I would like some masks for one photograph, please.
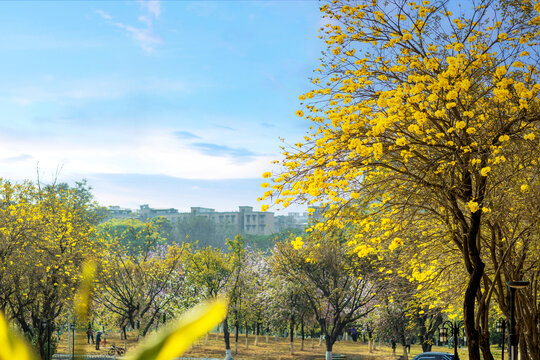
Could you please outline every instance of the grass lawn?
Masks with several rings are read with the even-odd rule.
[[[269,360],[273,359],[290,360],[294,359],[301,360],[307,360],[324,359],[325,351],[324,341],[319,346],[319,339],[306,339],[304,343],[304,350],[301,350],[301,339],[295,339],[294,346],[294,354],[290,355],[288,338],[278,338],[277,342],[273,336],[268,336],[268,344],[265,336],[259,336],[259,342],[257,346],[254,345],[255,335],[248,335],[248,346],[246,346],[245,335],[240,335],[237,354],[234,354],[234,336],[231,336],[231,348],[233,352],[233,357],[237,360]],[[389,345],[382,343],[370,354],[368,344],[348,340],[337,342],[334,346],[333,353],[346,355],[348,360],[393,360],[403,353],[399,345],[395,356],[392,356],[392,350]],[[203,336],[182,356],[197,358],[216,358],[223,359],[225,354],[222,334],[209,334],[207,339]],[[124,348],[125,341],[121,340],[118,332],[107,332],[106,345],[102,342],[100,351],[95,349],[95,345],[87,344],[86,334],[82,330],[76,333],[75,354],[87,354],[91,355],[106,354],[111,343]],[[68,338],[65,332],[61,338],[57,353],[68,353]],[[127,351],[134,348],[137,344],[136,337],[128,332]],[[421,346],[412,344],[409,359],[421,352]],[[453,349],[446,347],[436,347],[432,350],[453,353]],[[464,360],[468,358],[466,349],[459,349],[460,360]],[[493,345],[493,354],[496,359],[500,359],[500,349]]]

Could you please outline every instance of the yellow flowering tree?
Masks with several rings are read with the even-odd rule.
[[[54,351],[54,342],[49,343],[49,336],[57,324],[57,320],[63,311],[72,304],[75,289],[80,280],[80,266],[85,259],[98,258],[102,252],[103,246],[95,234],[93,226],[98,219],[99,207],[91,201],[91,196],[85,184],[81,183],[74,188],[63,184],[42,186],[27,182],[20,184],[12,184],[3,180],[0,184],[0,252],[2,259],[2,269],[0,279],[0,296],[2,309],[10,321],[15,322],[25,335],[32,340],[42,358],[46,358],[49,348]]]
[[[490,298],[490,285],[482,283],[486,273],[485,245],[481,234],[489,230],[484,219],[496,209],[490,208],[510,186],[510,163],[519,155],[520,167],[512,169],[512,177],[530,177],[532,170],[537,169],[540,116],[538,60],[538,43],[540,32],[539,4],[532,1],[479,0],[459,6],[445,1],[404,1],[382,2],[375,0],[342,1],[336,0],[322,6],[327,24],[321,29],[321,36],[328,46],[313,82],[315,89],[301,96],[305,109],[296,114],[312,122],[311,130],[302,142],[283,151],[282,170],[276,175],[264,197],[273,198],[277,206],[286,206],[295,200],[317,203],[328,208],[326,222],[315,225],[316,231],[352,223],[357,227],[356,248],[359,255],[366,255],[383,245],[395,249],[414,238],[399,235],[413,226],[425,242],[444,242],[467,275],[463,295],[463,309],[470,359],[480,360],[480,348],[486,359],[491,359],[487,318]],[[357,214],[366,202],[378,219],[376,223]],[[417,269],[417,277],[426,277],[431,266],[436,273],[438,262]],[[453,255],[439,265],[447,266]],[[375,229],[380,236],[370,236]]]

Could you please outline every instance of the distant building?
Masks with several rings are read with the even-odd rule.
[[[253,211],[253,207],[247,206],[240,206],[239,211],[221,212],[217,212],[213,209],[200,207],[191,207],[191,211],[186,213],[180,213],[176,208],[152,208],[147,204],[140,206],[138,212],[116,206],[109,206],[108,210],[108,219],[116,219],[137,218],[142,221],[147,221],[156,217],[165,217],[173,223],[177,221],[188,217],[199,216],[208,218],[218,226],[229,227],[236,232],[245,234],[264,235],[269,235],[275,232],[274,213],[268,212]]]
[[[211,208],[197,207],[191,207],[191,212],[180,212],[174,208],[152,208],[147,204],[140,206],[139,211],[134,211],[116,206],[109,206],[109,219],[114,218],[122,219],[131,218],[137,218],[144,222],[156,217],[165,217],[173,223],[179,220],[197,216],[206,218],[212,221],[218,227],[227,228],[241,234],[266,235],[270,235],[288,229],[303,229],[307,227],[312,220],[317,220],[321,218],[323,209],[318,207],[311,207],[311,214],[307,212],[291,212],[286,215],[281,215],[275,216],[273,212],[268,212],[254,211],[252,206],[239,206],[238,211],[218,212]]]
[[[155,217],[164,217],[172,221],[178,218],[179,213],[177,209],[172,208],[164,209],[159,209],[151,208],[146,204],[140,206],[139,213],[139,219],[142,221],[146,221]]]
[[[318,207],[311,206],[311,214],[307,212],[300,213],[298,212],[289,212],[288,215],[279,215],[275,217],[275,223],[276,233],[287,229],[305,229],[309,225],[310,221],[314,221],[322,219],[322,209]]]
[[[132,218],[136,217],[136,213],[134,213],[131,209],[123,208],[119,207],[121,206],[110,206],[108,207],[107,216],[107,220],[114,219],[123,219]]]
[[[287,229],[304,229],[307,223],[307,214],[305,214],[305,218],[298,213],[288,213],[288,215],[279,215],[275,217],[275,222],[276,232],[280,232]]]
[[[217,212],[213,209],[209,208],[191,207],[191,213],[179,213],[180,217],[184,218],[190,216],[200,216],[208,218],[218,226],[233,226],[238,233],[252,234],[257,235],[269,235],[275,232],[274,219],[274,213],[268,212],[253,211],[253,207],[247,206],[239,206],[239,211],[223,212]]]

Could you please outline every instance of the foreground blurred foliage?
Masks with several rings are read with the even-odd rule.
[[[142,343],[127,357],[131,360],[168,360],[179,356],[189,347],[192,342],[212,329],[225,317],[227,306],[226,302],[222,300],[214,300],[195,307],[187,312],[180,318],[166,327],[161,329],[159,333]],[[37,359],[26,342],[14,331],[10,329],[2,314],[0,312],[0,360],[33,360]]]

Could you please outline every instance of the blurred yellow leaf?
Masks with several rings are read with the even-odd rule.
[[[158,334],[144,342],[136,348],[128,359],[133,360],[170,360],[182,354],[196,339],[205,334],[212,329],[225,318],[227,311],[227,303],[222,300],[214,300],[214,301],[203,303],[187,311],[181,318],[165,328]]]
[[[0,360],[10,360],[14,359],[21,360],[34,360],[35,358],[29,347],[19,336],[10,330],[8,325],[2,313],[0,313]]]
[[[89,311],[91,307],[92,295],[94,288],[94,282],[97,269],[97,264],[92,260],[83,262],[82,269],[81,280],[78,291],[75,297],[75,308],[77,311],[78,319],[81,320],[86,321]]]

